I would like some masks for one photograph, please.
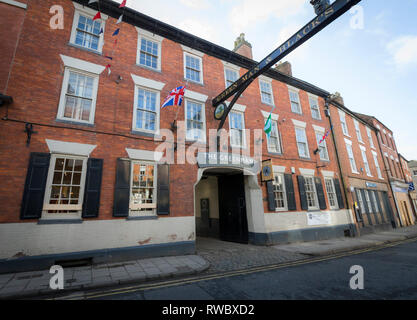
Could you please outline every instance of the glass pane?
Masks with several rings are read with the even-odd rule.
[[[72,180],[72,173],[70,172],[65,172],[63,177],[63,181],[62,183],[66,185],[70,185]]]
[[[60,187],[58,186],[53,186],[51,192],[51,198],[56,199],[58,199],[60,194]]]
[[[58,172],[60,171],[54,173],[53,182],[51,183],[56,184],[61,184],[62,178],[62,172]]]
[[[65,160],[62,158],[58,158],[56,159],[55,170],[63,170],[64,162]]]
[[[73,175],[72,184],[75,185],[80,185],[81,179],[81,173],[74,173]]]

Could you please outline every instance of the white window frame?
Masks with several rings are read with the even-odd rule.
[[[104,42],[104,37],[106,20],[108,19],[108,16],[102,13],[101,14],[101,27],[104,31],[99,36],[98,50],[92,49],[75,43],[76,37],[76,30],[78,25],[80,14],[87,17],[93,19],[97,12],[97,11],[81,5],[77,3],[73,2],[75,8],[72,27],[70,39],[70,43],[75,46],[81,48],[94,52],[100,53],[101,55]]]
[[[237,145],[233,144],[232,137],[231,118],[230,114],[228,117],[229,119],[229,132],[230,146],[233,148],[246,149],[247,146],[246,141],[246,133],[245,114],[245,110],[244,109],[236,108],[236,104],[233,109],[232,109],[230,113],[241,114],[242,116],[242,120],[243,126],[242,130],[243,132],[242,137],[243,135],[242,144],[243,145]]]
[[[236,79],[236,80],[239,79],[240,73],[240,68],[232,65],[232,64],[225,62],[223,62],[224,66],[224,72],[225,86],[226,90],[231,84],[228,87],[228,82],[227,75],[226,71],[230,71],[236,73],[237,78]]]
[[[322,158],[322,155],[320,151],[320,147],[319,143],[321,139],[325,134],[325,130],[326,129],[315,126],[313,126],[315,130],[315,134],[316,138],[317,142],[317,145],[319,149],[320,159],[324,161],[330,161],[330,157],[329,154],[326,140],[325,139],[322,143],[322,147],[324,147],[326,151],[327,157],[328,158]],[[320,135],[322,135],[321,136],[320,140],[317,139],[318,137],[316,136]]]
[[[311,159],[310,154],[308,140],[306,130],[306,123],[299,121],[293,119],[295,136],[296,140],[297,148],[299,156],[302,159]],[[304,134],[306,141],[307,157],[301,155],[300,153],[300,149],[298,145],[299,142],[297,138],[297,129],[305,131],[304,132]]]
[[[367,176],[372,177],[374,176],[372,175],[368,159],[367,158],[366,152],[366,148],[360,146],[361,153],[364,164],[365,169]]]
[[[206,103],[196,99],[192,99],[185,96],[184,101],[184,111],[185,127],[185,131],[186,141],[205,143],[206,143],[207,139],[206,125],[205,104]],[[201,105],[202,107],[201,114],[202,112],[203,132],[202,139],[198,140],[192,139],[188,137],[188,132],[187,111],[187,106],[189,102]]]
[[[65,121],[70,122],[85,124],[94,124],[96,106],[99,81],[99,75],[105,68],[105,67],[81,60],[61,55],[61,57],[64,63],[65,67],[60,99],[58,108],[57,119]],[[69,80],[70,72],[72,72],[84,75],[93,78],[92,102],[91,106],[89,121],[70,118],[65,118],[64,115],[67,89]]]
[[[381,168],[379,164],[378,157],[377,153],[374,151],[372,151],[374,162],[377,170],[378,178],[382,180],[384,180],[382,176],[382,173]]]
[[[366,127],[366,129],[370,145],[372,149],[376,149],[374,143],[372,136],[372,132],[370,128],[368,127]]]
[[[345,139],[345,142],[347,151],[348,159],[350,163],[352,171],[352,173],[359,174],[357,165],[355,160],[352,143],[350,140]],[[349,150],[351,151],[352,158],[350,157]],[[352,163],[353,160],[353,165]]]
[[[88,157],[86,156],[55,153],[51,153],[50,163],[49,165],[47,181],[45,191],[41,220],[50,220],[81,219],[82,215],[82,209],[84,197],[86,176],[87,172],[87,163]],[[53,205],[49,204],[51,199],[52,181],[53,183],[55,164],[57,158],[73,159],[78,160],[83,160],[82,174],[81,175],[80,186],[79,203],[76,205]],[[67,211],[77,211],[72,213],[49,213],[48,210]]]
[[[368,190],[364,189],[365,199],[365,200],[367,204],[369,213],[374,213],[373,210],[371,199],[370,195],[369,194]]]
[[[325,187],[328,198],[329,204],[330,209],[339,209],[339,207],[337,195],[334,183],[334,179],[329,177],[324,177],[324,187]],[[329,189],[328,191],[326,182],[329,181],[331,184],[332,190],[332,194],[334,194],[335,204],[335,206],[332,206],[330,200]]]
[[[275,106],[273,91],[272,84],[272,79],[271,79],[264,77],[259,77],[259,86],[261,98],[262,103],[267,105],[274,106]],[[268,85],[270,89],[270,91],[269,93],[271,97],[271,102],[265,101],[263,97],[262,93],[267,91],[262,91],[262,83]]]
[[[344,111],[339,110],[339,114],[341,123],[342,131],[344,135],[350,137],[349,132],[349,131],[346,119],[346,113],[342,112]]]
[[[359,120],[358,122],[355,118],[354,120],[354,124],[357,137],[357,138],[360,143],[364,143],[360,129],[360,125]]]
[[[290,103],[290,107],[292,112],[296,114],[302,115],[303,113],[300,99],[299,94],[299,89],[289,86],[288,87],[288,91]],[[291,97],[291,93],[293,93],[297,95],[298,104],[299,108],[299,113],[298,111],[294,111],[293,108]]]
[[[306,199],[309,211],[319,210],[320,206],[319,204],[318,195],[316,187],[316,185],[315,181],[316,177],[309,175],[303,175],[303,176],[305,180],[305,186],[307,183],[307,179],[312,179],[312,183],[313,185],[315,202],[316,206],[312,207],[311,208],[308,204],[307,194],[307,190],[305,190],[306,195]]]
[[[156,162],[141,160],[131,159],[130,185],[129,206],[129,217],[152,217],[157,216],[157,207],[158,185],[157,176],[158,178],[157,171],[157,164]],[[154,185],[153,187],[154,191],[153,196],[154,196],[153,200],[154,200],[152,204],[148,204],[134,205],[132,200],[133,192],[133,173],[135,164],[142,165],[150,165],[154,166]],[[154,209],[150,212],[142,212],[141,214],[140,208],[147,209]]]
[[[158,135],[160,132],[160,104],[161,106],[160,97],[161,90],[165,87],[165,83],[160,82],[153,80],[145,78],[132,74],[131,75],[132,79],[135,84],[134,97],[133,113],[132,120],[132,131],[137,132],[141,132],[153,134]],[[155,131],[138,128],[136,127],[137,121],[136,123],[137,117],[137,111],[136,113],[138,102],[138,92],[140,88],[146,91],[150,91],[156,93],[156,111],[157,117],[155,127]]]
[[[279,115],[275,114],[271,114],[271,121],[276,124],[277,132],[277,136],[279,148],[279,152],[272,150],[270,144],[270,139],[267,138],[267,148],[269,153],[278,154],[283,154],[283,150],[282,145],[281,136],[278,125]],[[269,117],[270,113],[269,113],[262,110],[261,111],[264,118],[264,124],[266,124],[266,122]]]
[[[138,33],[137,52],[136,63],[138,66],[146,68],[152,70],[161,72],[162,58],[162,42],[164,38],[158,35],[152,33],[146,30],[136,27],[136,29]],[[152,68],[151,66],[144,65],[140,63],[140,57],[141,43],[142,39],[153,42],[158,44],[158,51],[157,66],[156,68]]]
[[[189,81],[193,83],[197,83],[199,84],[204,85],[203,69],[203,59],[202,59],[204,54],[192,49],[190,49],[184,46],[182,46],[184,51],[183,50],[183,55],[184,79],[185,81]],[[198,59],[200,62],[200,68],[201,66],[200,75],[200,82],[186,78],[186,69],[187,71],[186,63],[186,57],[188,56]]]
[[[280,176],[282,179],[282,186],[283,190],[282,191],[283,195],[284,207],[282,208],[277,208],[276,206],[275,211],[278,212],[283,212],[288,211],[288,204],[286,187],[285,182],[285,176],[284,172],[281,172],[274,167],[273,169],[274,173],[274,178],[273,182],[274,188],[274,202],[276,203],[275,191],[275,187],[276,183],[275,177]]]
[[[379,209],[379,208],[375,194],[378,191],[369,191],[371,199],[372,203],[373,201],[374,207],[376,210],[375,214],[376,213],[381,213]]]
[[[318,97],[310,94],[308,94],[310,109],[312,117],[315,120],[322,120],[319,103],[319,101]],[[317,106],[318,118],[314,117],[313,108],[312,100],[315,104]]]
[[[362,214],[365,214],[366,212],[365,204],[364,203],[365,199],[363,199],[362,194],[360,189],[356,189],[356,193],[358,200],[359,203],[358,203]]]

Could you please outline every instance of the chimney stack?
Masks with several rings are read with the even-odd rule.
[[[292,67],[290,62],[286,61],[284,62],[279,62],[275,67],[276,70],[282,73],[291,77],[292,77]]]
[[[336,101],[342,105],[344,106],[344,100],[340,93],[339,92],[335,92],[335,93],[331,95],[331,99]]]
[[[234,48],[233,51],[237,53],[250,59],[253,59],[252,50],[252,45],[248,42],[245,39],[245,34],[243,33],[241,33],[239,37],[236,40],[234,44]]]

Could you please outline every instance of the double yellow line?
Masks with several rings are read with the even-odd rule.
[[[320,257],[273,265],[257,267],[241,270],[203,276],[199,276],[190,278],[159,282],[152,284],[145,284],[115,289],[112,289],[100,292],[94,292],[83,294],[77,294],[63,297],[58,299],[68,300],[91,299],[115,295],[130,293],[138,291],[145,291],[188,284],[205,281],[218,279],[237,276],[250,274],[259,272],[263,272],[285,268],[321,262],[369,252],[381,250],[387,248],[396,246],[407,243],[416,242],[417,238],[413,238],[371,248],[355,250],[347,252],[324,257]]]

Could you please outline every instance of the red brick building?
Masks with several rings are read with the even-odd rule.
[[[386,171],[383,164],[382,155],[379,148],[377,140],[377,130],[373,125],[368,123],[346,107],[340,94],[332,95],[330,106],[330,112],[339,156],[350,207],[353,211],[357,228],[361,235],[379,230],[385,230],[396,226],[396,216],[395,205]]]
[[[123,11],[114,2],[101,0],[101,19],[92,21],[97,12],[97,4],[87,5],[88,0],[32,0],[24,7],[22,26],[14,32],[16,47],[9,43],[3,50],[15,53],[0,75],[0,84],[7,83],[3,94],[13,98],[13,103],[1,107],[0,138],[0,199],[5,203],[0,220],[0,271],[39,268],[67,260],[88,260],[94,262],[160,255],[195,253],[195,236],[210,236],[232,241],[264,245],[300,241],[310,241],[357,234],[358,222],[351,211],[354,200],[343,177],[349,164],[343,155],[338,158],[340,127],[336,119],[340,110],[359,120],[342,105],[332,104],[329,108],[335,131],[324,143],[318,143],[332,125],[325,111],[326,91],[293,77],[288,62],[270,70],[250,85],[233,109],[225,126],[226,132],[218,154],[214,138],[218,124],[210,101],[256,64],[251,58],[251,47],[241,34],[236,43],[236,52],[225,49],[130,9],[125,10],[122,24],[115,24]],[[380,196],[390,196],[385,173],[381,167],[382,180],[373,166],[371,146],[365,145],[373,177],[354,176],[360,183],[350,185],[363,188],[364,181],[376,183]],[[161,108],[163,100],[172,90],[181,85],[187,86],[182,106]],[[378,208],[378,215],[362,214],[365,225],[391,224],[388,213]],[[272,181],[262,182],[259,172],[262,160],[272,160]],[[0,1],[1,18],[17,8],[15,1]],[[266,138],[263,128],[273,106],[271,136]],[[60,11],[63,15],[63,28],[51,28],[51,20],[57,25]],[[112,34],[120,27],[116,46]],[[373,127],[369,125],[374,142],[376,138]],[[379,162],[382,156],[376,148]],[[362,134],[366,140],[365,125]]]
[[[400,156],[398,152],[393,134],[393,132],[380,121],[372,116],[357,114],[363,119],[377,128],[378,136],[378,143],[381,149],[381,153],[383,154],[384,164],[388,174],[398,214],[398,221],[397,226],[405,227],[415,224],[416,219],[413,213],[414,211],[408,194],[409,192],[409,185],[400,160]]]

